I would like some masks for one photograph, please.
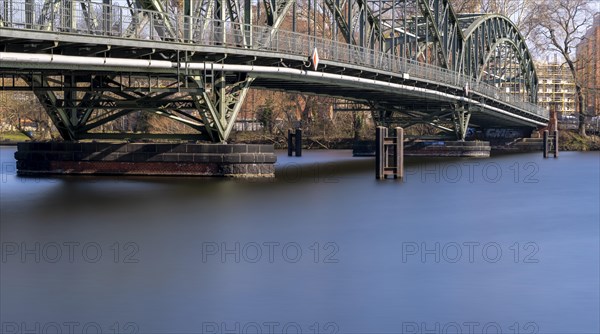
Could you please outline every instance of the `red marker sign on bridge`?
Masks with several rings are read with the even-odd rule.
[[[311,59],[314,71],[316,71],[319,62],[319,58],[317,48],[315,47],[312,54]]]

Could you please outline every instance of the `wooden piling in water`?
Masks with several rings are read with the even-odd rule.
[[[287,140],[288,152],[288,156],[293,156],[294,152],[297,157],[300,157],[302,154],[302,129],[299,128],[294,131],[292,129],[288,129],[288,136]]]
[[[288,156],[292,156],[293,154],[293,136],[292,129],[288,129],[287,144],[288,152]]]
[[[385,161],[386,160],[384,156],[385,152],[384,140],[387,135],[387,128],[381,126],[376,128],[376,179],[385,179],[384,171]]]
[[[393,178],[398,178],[403,179],[404,177],[404,144],[403,146],[404,140],[404,132],[402,127],[396,127],[396,150],[395,155],[396,169],[396,173]]]
[[[302,155],[302,129],[298,128],[295,132],[295,153],[297,157],[301,157]]]
[[[404,146],[403,148],[404,136],[403,129],[400,127],[396,127],[394,136],[388,136],[388,129],[385,127],[377,127],[376,132],[376,179],[384,179],[388,176],[391,176],[395,179],[399,178],[403,180],[404,174],[404,170],[403,166],[404,158]]]
[[[550,136],[550,130],[544,130],[543,137],[543,157],[547,159],[550,154],[553,154],[556,159],[559,154],[559,135],[558,130],[554,130]]]

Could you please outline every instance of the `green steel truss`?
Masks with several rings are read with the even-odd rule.
[[[455,13],[448,0],[419,0],[369,1],[366,9],[360,0],[353,2],[352,10],[345,15],[343,9],[348,7],[346,3],[333,0],[325,0],[346,42],[394,53],[419,62],[431,64],[476,78],[478,82],[485,82],[515,94],[520,94],[523,101],[537,103],[537,77],[532,59],[525,41],[513,23],[504,16],[492,14],[470,14],[462,15]],[[392,106],[385,106],[374,101],[369,104],[373,111],[373,115],[378,124],[392,127],[398,125],[405,127],[420,124],[428,124],[443,130],[455,133],[458,139],[464,139],[472,112],[477,112],[476,108],[470,107],[466,104],[453,104],[448,106],[449,113],[444,111],[424,113],[418,110],[410,111],[398,109]],[[448,124],[452,127],[443,126],[439,123]],[[359,22],[358,26],[354,26],[352,22]]]
[[[233,41],[237,47],[252,50],[265,46],[284,24],[292,30],[316,36],[324,36],[359,47],[355,57],[367,57],[365,50],[385,52],[409,60],[432,65],[487,83],[520,96],[524,102],[537,103],[537,78],[532,59],[524,39],[509,19],[499,15],[469,14],[456,14],[447,0],[309,0],[302,2],[287,0],[126,0],[127,12],[115,9],[111,0],[0,0],[0,28],[5,27],[15,13],[25,13],[25,28],[45,31],[57,26],[75,29],[80,22],[85,22],[88,30],[99,35],[120,31],[124,32],[121,37],[144,36],[149,40],[180,43],[197,43],[209,30],[213,35],[210,42],[224,45]],[[42,75],[38,74],[19,74],[34,91],[64,138],[71,140],[106,136],[96,130],[104,124],[134,112],[148,112],[164,116],[188,126],[194,132],[181,137],[224,143],[228,138],[248,90],[256,78],[252,74],[209,70],[191,72],[183,70],[177,73],[99,73]],[[373,101],[366,102],[378,124],[409,126],[425,123],[455,134],[460,139],[464,139],[470,116],[479,110],[464,103],[444,104],[438,111],[411,110]],[[142,49],[126,55],[138,59],[164,59],[178,62],[196,59],[193,54]],[[109,46],[90,48],[90,56],[110,55],[113,50]],[[253,59],[240,59],[237,64],[253,64]]]

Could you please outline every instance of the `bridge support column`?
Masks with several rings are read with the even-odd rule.
[[[456,135],[457,139],[464,142],[467,133],[469,121],[470,121],[471,112],[467,109],[460,107],[455,109],[452,116]]]
[[[299,128],[292,132],[292,129],[288,129],[288,156],[293,156],[294,152],[297,157],[299,157],[302,155],[302,129]]]
[[[385,179],[387,176],[391,176],[395,179],[399,178],[403,180],[404,174],[404,170],[403,166],[404,158],[404,133],[403,128],[399,127],[395,128],[395,136],[388,136],[388,129],[385,127],[377,127],[376,132],[376,179]]]
[[[151,134],[142,121],[135,133],[125,132],[124,125],[121,132],[102,133],[97,130],[103,126],[118,119],[137,112],[147,115],[160,116],[191,128],[194,132],[180,133],[178,137],[171,134],[159,134],[175,139],[190,140],[190,134],[193,140],[202,140],[217,143],[226,143],[234,127],[236,119],[253,78],[245,74],[235,74],[239,78],[234,82],[227,82],[233,74],[215,71],[207,69],[178,74],[145,75],[121,73],[89,75],[68,72],[62,75],[47,76],[42,73],[27,74],[20,76],[31,88],[52,120],[64,140],[99,139],[115,139],[120,140],[145,138],[152,140],[155,134]],[[52,81],[62,83],[63,98],[54,91],[47,89]],[[132,80],[139,82],[139,86],[132,86]]]
[[[202,76],[193,76],[193,81],[200,89],[209,88],[200,95],[193,96],[194,104],[202,117],[205,130],[211,141],[216,142],[226,143],[233,128],[239,112],[247,94],[249,88],[254,79],[253,77],[245,76],[240,76],[237,82],[228,85],[225,72],[213,72],[206,69]]]
[[[559,140],[558,130],[554,130],[551,134],[549,130],[544,130],[543,137],[543,157],[546,158],[553,152],[554,158],[558,157],[559,148],[559,144],[558,140]]]

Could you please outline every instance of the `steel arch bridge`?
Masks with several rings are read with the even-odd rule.
[[[228,139],[249,87],[312,93],[342,98],[368,105],[378,124],[408,126],[424,123],[455,134],[458,139],[464,139],[468,126],[510,126],[539,127],[548,124],[548,112],[537,105],[537,78],[531,56],[523,38],[510,20],[500,15],[456,14],[447,0],[108,0],[0,0],[0,89],[33,91],[65,140],[104,138],[171,138],[224,142]],[[100,133],[98,127],[134,112],[154,113],[189,126],[191,134]],[[318,61],[313,58],[316,49]]]

